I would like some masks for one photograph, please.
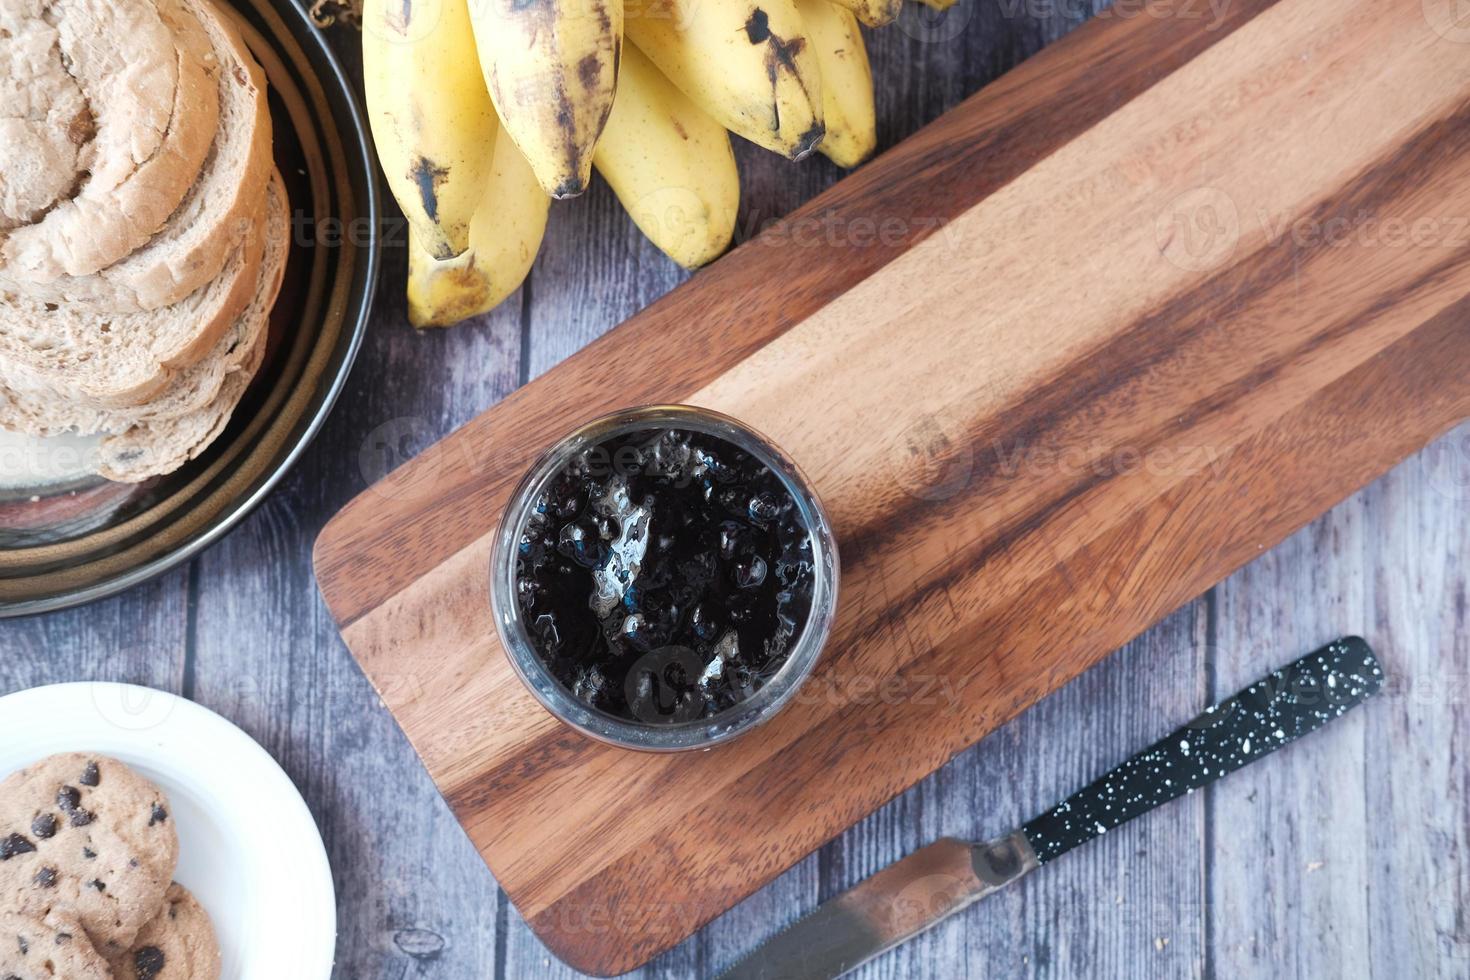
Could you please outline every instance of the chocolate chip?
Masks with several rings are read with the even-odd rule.
[[[40,839],[49,839],[54,836],[57,828],[57,822],[55,816],[49,813],[42,813],[33,820],[31,827],[33,834]]]
[[[6,861],[15,856],[22,854],[34,852],[36,849],[33,843],[18,833],[12,833],[8,837],[0,838],[0,861]]]
[[[94,859],[97,857],[97,853],[88,847],[83,847],[83,854],[86,859]]]
[[[165,964],[165,955],[159,948],[152,946],[139,948],[134,954],[134,964],[137,980],[155,980],[164,968]]]
[[[79,807],[80,801],[80,791],[73,786],[64,786],[57,792],[56,803],[63,812],[70,813]]]
[[[42,888],[52,888],[56,886],[58,875],[56,869],[47,867],[42,867],[35,875],[33,880],[35,885]]]
[[[90,787],[95,787],[99,785],[100,781],[100,774],[96,762],[88,762],[79,780],[82,785]]]
[[[78,808],[70,812],[69,818],[70,824],[74,827],[82,827],[91,824],[94,818],[90,811],[82,808]]]
[[[19,951],[23,956],[28,954],[30,946],[26,937],[22,936],[18,936],[18,945]]]
[[[148,826],[153,826],[156,824],[166,822],[168,815],[167,811],[161,806],[156,803],[153,804]]]
[[[58,946],[65,945],[70,942],[73,937],[72,934],[65,932],[61,932],[56,935],[56,943]]]
[[[95,879],[87,883],[89,886],[95,888],[99,893],[106,891],[106,884],[100,880]]]

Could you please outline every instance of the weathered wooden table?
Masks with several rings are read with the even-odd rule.
[[[1388,694],[1327,732],[1106,837],[873,964],[861,976],[1417,976],[1470,977],[1470,779],[1470,425],[1453,432],[1161,624],[820,851],[645,971],[650,976],[707,975],[729,964],[768,933],[890,861],[941,834],[980,838],[1006,830],[1193,715],[1202,705],[1341,633],[1358,632],[1375,644],[1391,676]],[[313,585],[309,547],[326,518],[366,484],[679,283],[685,276],[646,243],[600,182],[584,199],[554,208],[547,241],[526,289],[489,315],[446,332],[415,335],[403,318],[401,228],[390,228],[377,318],[337,412],[285,484],[230,537],[180,570],[114,599],[69,612],[0,625],[0,693],[68,679],[124,680],[181,692],[241,724],[285,765],[318,818],[334,868],[339,898],[338,976],[346,979],[570,976],[534,939],[474,853],[406,742],[343,647]],[[1094,12],[1088,0],[965,0],[945,17],[918,16],[871,36],[882,144],[889,146]],[[821,158],[794,166],[742,144],[744,237],[841,176]],[[1207,0],[1125,0],[1103,16],[1213,16]],[[337,47],[355,64],[355,36],[341,31]]]

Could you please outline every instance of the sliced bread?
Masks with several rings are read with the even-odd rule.
[[[260,290],[243,317],[248,321],[248,339],[243,346],[241,363],[226,374],[215,398],[205,407],[171,419],[143,420],[100,442],[97,472],[108,480],[133,483],[175,470],[204,451],[223,431],[264,360],[268,341],[270,313],[280,289],[289,252],[288,211],[285,195],[278,178],[272,182],[274,216],[273,224],[280,223],[281,232],[272,236]]]
[[[261,258],[267,245],[265,231],[266,205],[262,194],[255,222],[236,246],[220,275],[180,302],[156,311],[113,314],[89,312],[84,306],[43,303],[13,294],[0,293],[0,384],[82,408],[134,408],[156,397],[175,374],[206,356],[229,329],[255,292]]]
[[[38,301],[59,304],[83,304],[96,311],[123,312],[158,309],[179,301],[219,275],[234,246],[255,219],[271,169],[271,126],[264,75],[245,45],[231,17],[208,0],[184,0],[206,31],[211,46],[210,63],[215,69],[220,113],[214,139],[199,176],[161,231],[129,256],[89,276],[63,276],[36,284],[0,272],[0,287]],[[3,207],[4,186],[0,183],[0,211]]]
[[[201,409],[178,418],[140,423],[120,434],[104,438],[99,445],[96,472],[107,480],[126,483],[135,483],[174,471],[203,452],[224,430],[264,358],[269,310],[260,318],[261,326],[258,339],[250,350],[251,360],[240,369],[226,376],[220,390],[213,401]]]
[[[71,119],[68,137],[80,145],[63,180],[34,173],[34,164],[8,179],[7,195],[21,202],[0,242],[0,269],[13,279],[44,282],[65,275],[88,275],[127,256],[157,233],[194,183],[213,140],[219,118],[219,97],[209,38],[196,15],[179,0],[4,0],[5,33],[20,32],[31,55],[41,59],[29,73],[41,83],[26,96],[26,119],[55,104],[70,114],[79,94],[89,112]]]
[[[76,434],[121,433],[140,425],[163,423],[193,415],[215,403],[229,376],[250,365],[262,328],[262,305],[267,312],[280,283],[289,246],[288,234],[289,220],[284,189],[277,175],[270,184],[268,210],[261,216],[266,226],[252,237],[265,243],[263,259],[257,263],[249,301],[205,358],[171,375],[168,384],[144,405],[132,408],[93,408],[57,399],[54,395],[0,386],[0,427],[37,436],[54,436],[68,431]]]

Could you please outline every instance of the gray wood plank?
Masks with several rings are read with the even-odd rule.
[[[1392,682],[1391,696],[1366,716],[1367,880],[1369,965],[1375,978],[1421,975],[1470,978],[1470,775],[1467,771],[1467,749],[1470,745],[1470,499],[1470,424],[1465,424],[1412,459],[1364,494],[1366,507],[1379,516],[1365,559],[1371,571],[1374,630]]]
[[[522,381],[522,330],[529,310],[530,290],[521,290],[492,312],[448,330],[416,331],[407,324],[402,293],[406,266],[402,234],[386,234],[383,269],[373,322],[338,410],[286,483],[235,534],[200,559],[200,600],[196,614],[192,696],[242,725],[279,760],[304,794],[321,827],[337,885],[339,916],[336,976],[353,980],[408,977],[474,978],[504,976],[504,924],[510,908],[397,727],[347,652],[318,596],[309,567],[310,548],[320,527],[344,501],[501,398]],[[357,34],[339,29],[328,34],[346,64],[359,65]],[[389,232],[399,219],[390,204]]]
[[[527,346],[522,381],[536,377],[688,278],[689,274],[661,254],[638,230],[601,177],[595,174],[592,186],[578,199],[553,203],[547,233],[530,280],[531,301],[525,323]]]
[[[1221,976],[1333,975],[1346,977],[1463,976],[1470,974],[1470,937],[1464,918],[1466,836],[1470,812],[1461,746],[1470,727],[1460,678],[1466,676],[1466,508],[1470,498],[1470,425],[1429,448],[1261,558],[1220,586],[1219,632],[1212,665],[1216,693],[1229,693],[1259,673],[1262,664],[1281,662],[1346,632],[1364,635],[1379,653],[1392,684],[1387,695],[1264,765],[1249,768],[1207,793],[1213,832],[1211,906],[1215,966]]]
[[[349,978],[421,976],[486,977],[494,975],[504,900],[402,734],[340,641],[314,585],[308,558],[316,533],[341,501],[508,393],[519,381],[521,297],[513,297],[494,312],[451,330],[416,333],[405,321],[401,296],[403,254],[388,253],[378,309],[348,393],[311,451],[275,494],[226,540],[199,559],[190,696],[237,722],[279,760],[303,793],[323,832],[339,895],[338,976]]]
[[[0,695],[37,686],[81,680],[100,680],[138,684],[178,692],[182,686],[185,666],[186,616],[191,570],[186,566],[123,594],[85,607],[42,616],[0,622]]]
[[[1211,905],[1215,968],[1223,975],[1265,977],[1309,971],[1346,977],[1367,975],[1366,793],[1363,757],[1366,745],[1367,708],[1206,790],[1215,840],[1211,853]],[[1220,622],[1211,664],[1215,694],[1224,697],[1260,675],[1264,666],[1286,662],[1343,633],[1360,633],[1381,647],[1383,638],[1373,629],[1363,548],[1373,531],[1373,515],[1360,496],[1340,507],[1247,567],[1220,587]]]

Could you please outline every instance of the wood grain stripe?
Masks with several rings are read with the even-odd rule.
[[[1333,272],[1341,270],[1341,249],[1323,237],[1303,248],[1286,238],[1262,247],[1186,292],[1172,295],[1162,304],[1078,359],[1075,370],[1051,379],[970,434],[964,447],[1006,446],[1012,457],[1076,422],[1075,406],[1105,401],[1180,358],[1183,347],[1239,311],[1242,297],[1269,296],[1310,274],[1312,263],[1335,263]],[[1470,105],[1464,105],[1424,126],[1391,158],[1375,161],[1349,183],[1308,208],[1301,220],[1314,227],[1349,227],[1362,215],[1409,218],[1436,203],[1425,199],[1425,175],[1434,171],[1453,181],[1470,180]],[[1434,282],[1444,281],[1467,262],[1466,252],[1446,246],[1438,260],[1411,280],[1370,296],[1368,306],[1353,311],[1317,333],[1255,365],[1229,385],[1211,392],[1156,434],[1159,439],[1198,423],[1205,413],[1219,413],[1329,341],[1340,340]],[[878,559],[900,540],[920,533],[925,523],[949,518],[977,506],[977,496],[994,489],[1006,460],[1001,452],[980,456],[981,468],[954,494],[936,502],[899,494],[868,522],[844,536],[843,560],[849,567]],[[1024,534],[1045,513],[1037,511],[994,544],[1000,549]],[[1077,495],[1107,477],[1100,466],[1094,478],[1068,490]]]

